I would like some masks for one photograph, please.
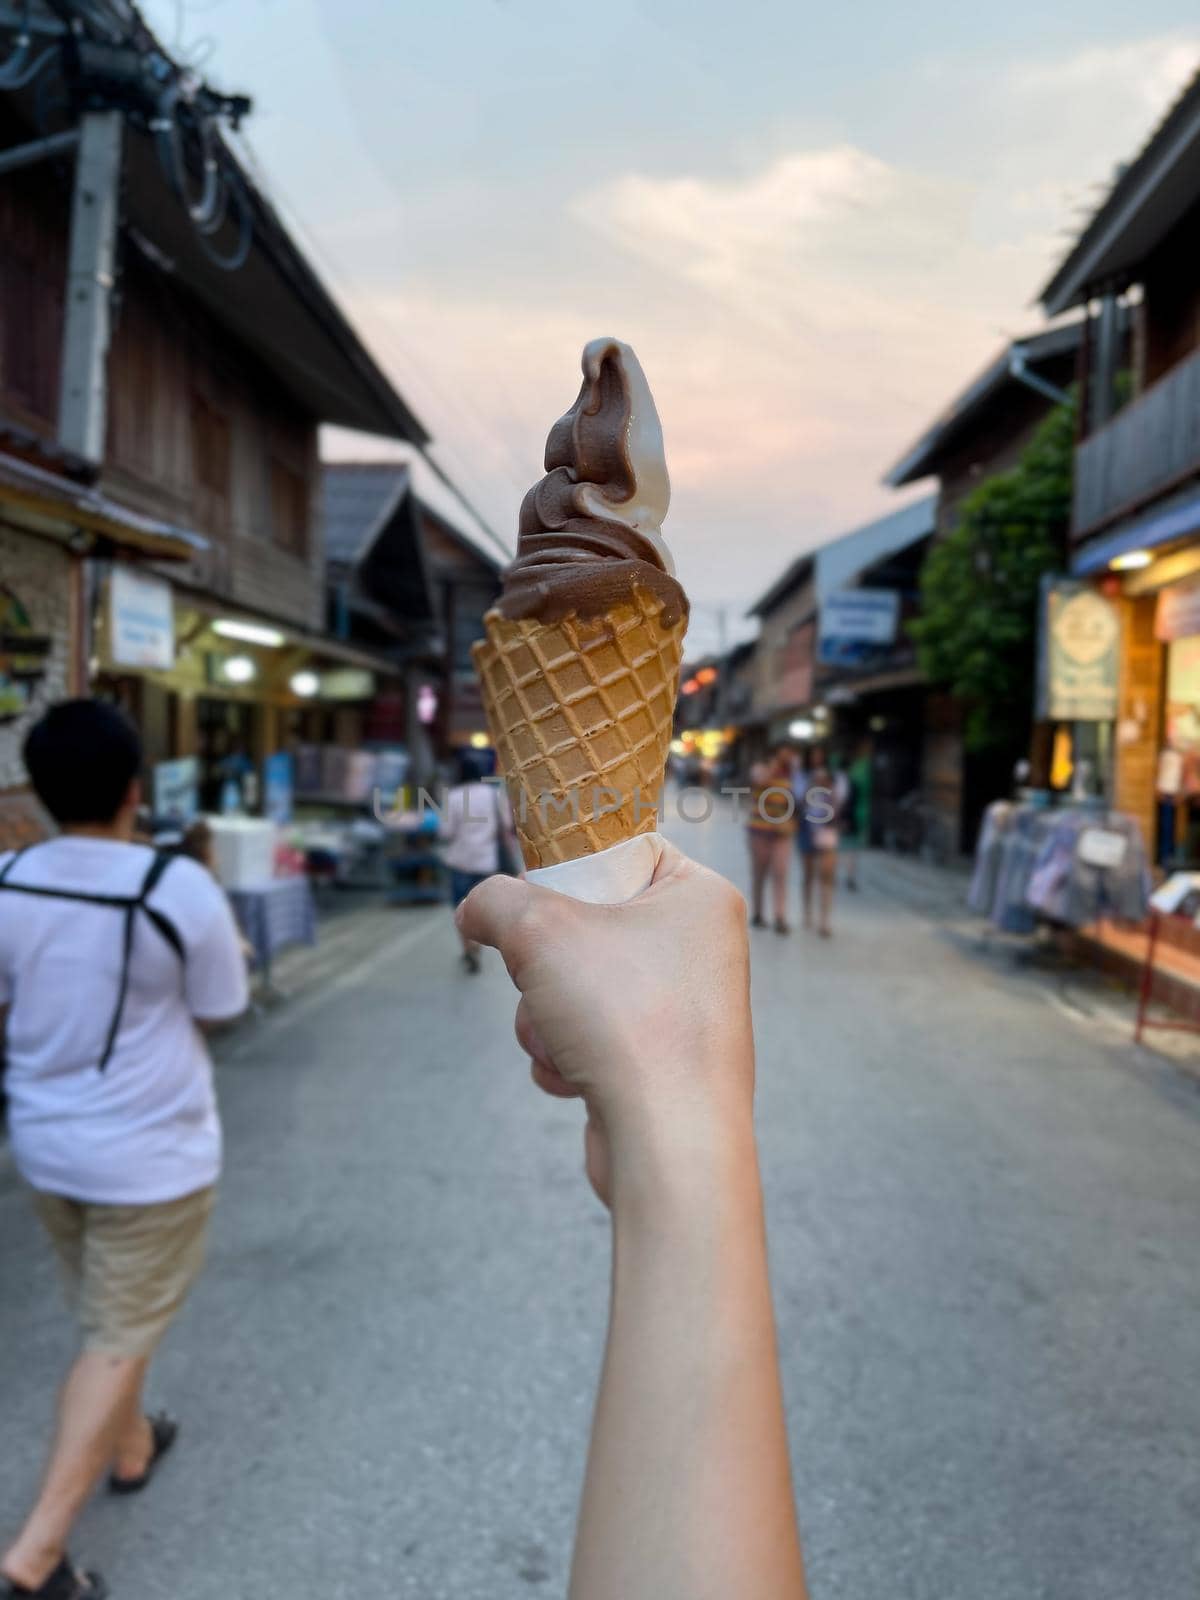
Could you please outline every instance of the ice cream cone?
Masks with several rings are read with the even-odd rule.
[[[596,615],[569,614],[561,618],[509,617],[494,609],[485,616],[486,639],[473,646],[490,732],[508,787],[522,852],[529,869],[578,859],[655,829],[672,728],[686,616],[665,621],[663,597],[635,583],[627,599]]]

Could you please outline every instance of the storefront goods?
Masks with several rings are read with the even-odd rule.
[[[985,813],[968,900],[971,909],[1005,932],[1030,933],[1039,920],[1076,928],[1088,926],[1107,916],[1137,922],[1144,916],[1152,884],[1142,833],[1133,818],[1088,807],[1051,808],[997,801]]]

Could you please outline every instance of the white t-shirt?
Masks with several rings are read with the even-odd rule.
[[[510,833],[513,825],[510,805],[502,786],[478,782],[450,788],[439,824],[439,836],[444,841],[443,860],[452,870],[475,876],[494,874],[499,868],[499,823]]]
[[[221,1138],[210,1059],[196,1020],[225,1020],[244,1011],[248,997],[245,964],[229,902],[211,875],[197,862],[182,857],[169,863],[147,902],[172,922],[187,952],[184,962],[147,914],[136,912],[127,991],[115,1044],[104,1071],[99,1070],[120,987],[125,913],[121,908],[0,890],[0,1005],[8,1004],[6,1078],[12,1151],[20,1173],[37,1189],[79,1200],[111,1204],[149,1204],[178,1198],[215,1182],[221,1165]],[[137,895],[154,856],[148,846],[66,835],[29,848],[12,866],[7,882],[105,895]]]

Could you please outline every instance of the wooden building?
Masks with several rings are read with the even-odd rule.
[[[422,446],[427,433],[363,346],[264,193],[220,132],[223,98],[189,85],[188,117],[173,127],[163,96],[185,78],[129,7],[93,0],[69,49],[60,22],[36,7],[39,49],[48,43],[54,92],[42,96],[37,80],[0,97],[0,447],[35,465],[57,460],[66,475],[125,516],[184,535],[180,559],[157,575],[171,584],[174,642],[171,661],[150,666],[114,652],[109,601],[113,573],[128,547],[112,540],[95,550],[78,599],[80,646],[93,688],[122,702],[141,724],[150,763],[196,754],[203,763],[235,743],[256,761],[288,742],[320,708],[294,690],[294,681],[350,684],[373,696],[393,665],[388,658],[327,636],[326,575],[319,506],[318,428],[326,422]],[[203,227],[196,220],[204,202],[186,189],[210,163],[226,193]],[[93,272],[80,287],[80,246],[108,215],[109,237],[93,240]],[[78,361],[80,328],[92,341]],[[92,299],[91,322],[74,304]],[[0,548],[0,585],[9,558]]]
[[[1080,369],[1084,323],[1077,319],[1012,342],[966,387],[885,475],[884,482],[895,489],[934,477],[938,484],[938,506],[935,539],[946,538],[957,524],[959,509],[965,497],[990,477],[1014,467],[1039,426],[1055,405],[1067,400]],[[1001,749],[973,754],[963,748],[963,709],[954,696],[932,689],[928,698],[928,726],[921,784],[955,849],[971,850],[986,804],[1010,788],[1014,762],[1025,750]],[[1128,317],[1122,323],[1123,351],[1128,352]]]
[[[457,505],[415,454],[408,461],[327,463],[323,469],[328,628],[335,638],[387,652],[403,669],[402,703],[391,710],[420,768],[457,747],[487,737],[478,681],[469,651],[483,635],[483,616],[499,593],[501,562],[488,548],[486,531],[464,507]]]
[[[1081,307],[1085,316],[1081,441],[1076,452],[1071,561],[1074,574],[1092,580],[1118,607],[1122,634],[1117,716],[1112,727],[1109,792],[1116,806],[1138,818],[1159,861],[1200,860],[1200,424],[1200,282],[1195,259],[1200,237],[1200,74],[1175,102],[1140,154],[1120,172],[1107,196],[1043,291],[1042,304],[1050,316]],[[1130,375],[1124,379],[1116,331],[1123,308],[1133,321]]]

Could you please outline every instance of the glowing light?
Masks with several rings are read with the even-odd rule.
[[[289,680],[289,686],[294,694],[303,698],[315,697],[319,691],[320,683],[318,675],[310,670],[302,670],[293,674]]]
[[[811,718],[798,718],[789,724],[789,736],[797,740],[808,740],[812,738],[815,731],[815,724]]]
[[[487,734],[482,732],[475,732],[471,734],[469,742],[472,749],[483,750],[489,747],[489,738]]]
[[[693,677],[685,682],[682,686],[681,692],[685,695],[691,695],[697,692],[700,686],[697,678]]]
[[[421,684],[417,690],[416,703],[416,710],[419,721],[424,725],[430,725],[436,718],[438,706],[438,698],[436,690],[430,684]]]
[[[212,631],[222,637],[271,648],[280,647],[285,641],[285,635],[275,628],[235,619],[218,619],[212,623]]]
[[[257,666],[252,658],[242,655],[237,655],[228,658],[222,663],[221,670],[223,677],[228,681],[235,684],[245,684],[253,681],[257,674]]]
[[[1109,561],[1109,569],[1116,572],[1141,569],[1151,564],[1153,557],[1150,551],[1142,549],[1135,549],[1116,556]]]
[[[702,686],[707,686],[715,682],[718,676],[717,670],[712,667],[705,667],[698,670],[695,676],[697,683]]]
[[[686,753],[687,746],[682,738],[675,738],[670,743],[670,749],[672,753],[678,756]]]

